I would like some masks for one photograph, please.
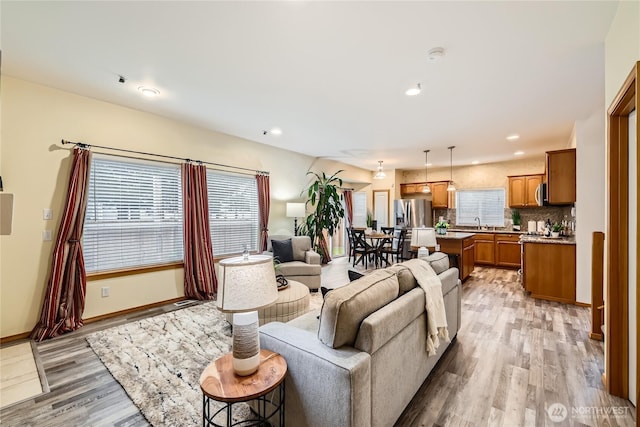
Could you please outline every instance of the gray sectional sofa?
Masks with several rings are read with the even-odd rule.
[[[260,327],[261,347],[283,355],[289,365],[286,381],[286,426],[392,426],[450,344],[442,340],[435,355],[428,356],[426,350],[427,327],[424,291],[418,285],[408,268],[400,264],[381,270],[377,270],[349,284],[331,291],[326,296],[319,318],[316,310],[286,323],[273,322]],[[441,279],[449,334],[451,339],[455,338],[460,325],[461,291],[457,268],[449,268],[448,256],[435,252],[427,260]]]

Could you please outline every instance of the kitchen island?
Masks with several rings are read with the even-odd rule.
[[[436,235],[438,245],[440,245],[440,251],[449,255],[457,259],[457,266],[459,270],[459,276],[461,281],[465,281],[474,270],[475,256],[474,233],[448,231],[445,235]]]
[[[541,299],[576,304],[576,252],[575,237],[550,238],[539,236],[522,235],[520,239],[523,251],[522,262],[522,274],[523,286],[526,291],[530,292],[532,297]]]

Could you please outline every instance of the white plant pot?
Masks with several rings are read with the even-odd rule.
[[[559,232],[551,232],[551,237],[556,238],[558,238],[560,234]]]

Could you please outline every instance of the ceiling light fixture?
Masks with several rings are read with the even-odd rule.
[[[520,156],[525,154],[525,152],[523,151],[517,151],[513,153],[515,154],[513,155]]]
[[[142,94],[148,97],[154,97],[159,95],[160,91],[157,89],[149,87],[143,86],[139,86],[138,89]]]
[[[511,134],[506,137],[507,140],[511,142],[517,141],[520,137],[518,134]]]
[[[427,52],[427,57],[430,62],[435,62],[439,61],[445,56],[445,52],[444,48],[440,47],[434,47]]]
[[[431,193],[431,191],[430,187],[428,183],[428,176],[427,172],[428,160],[428,152],[431,150],[424,150],[425,156],[425,184],[423,187],[423,193]]]
[[[419,83],[417,83],[417,85],[407,90],[405,93],[408,96],[415,96],[421,93],[421,84]]]
[[[472,165],[476,165],[480,163],[479,162],[478,160],[474,160],[473,162],[472,160]]]
[[[448,193],[449,192],[457,191],[453,181],[452,176],[452,153],[455,146],[449,146],[448,148],[450,151],[450,180],[447,189]]]
[[[387,176],[386,175],[383,171],[383,167],[382,165],[383,161],[378,161],[379,164],[377,168],[377,172],[374,177],[374,179],[383,179]]]

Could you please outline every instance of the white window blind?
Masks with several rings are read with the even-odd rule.
[[[353,195],[353,227],[366,227],[367,208],[366,207],[366,192],[354,192]]]
[[[208,201],[211,235],[214,256],[220,256],[241,253],[245,244],[250,251],[258,251],[259,225],[259,218],[257,188],[256,180],[254,176],[239,175],[207,170]]]
[[[504,221],[505,195],[505,190],[501,188],[500,189],[460,190],[456,191],[456,225],[477,225],[477,220],[474,218],[479,218],[481,225],[504,227]]]
[[[183,261],[183,231],[180,165],[169,165],[157,162],[138,161],[94,155],[91,165],[87,207],[83,237],[83,252],[87,272],[95,272],[138,267]]]

